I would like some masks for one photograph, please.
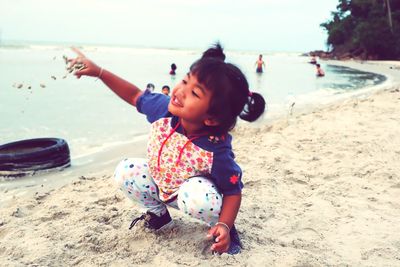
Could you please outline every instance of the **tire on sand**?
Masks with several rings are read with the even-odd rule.
[[[33,139],[23,140],[6,144],[0,146],[0,177],[13,178],[28,175],[32,175],[39,171],[46,171],[54,169],[61,170],[70,166],[70,151],[67,143],[65,140],[57,138],[39,138]]]

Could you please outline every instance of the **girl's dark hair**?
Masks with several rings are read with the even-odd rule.
[[[265,100],[259,93],[250,92],[248,83],[244,75],[239,68],[232,64],[224,62],[225,58],[221,45],[218,43],[204,52],[201,58],[192,64],[189,71],[196,76],[198,81],[214,94],[211,99],[208,114],[214,117],[219,123],[217,126],[209,126],[209,131],[214,134],[224,134],[233,129],[236,123],[238,115],[242,119],[250,122],[254,121],[261,116],[265,108]]]
[[[177,68],[176,64],[174,63],[171,64],[171,69],[174,70],[178,69]]]

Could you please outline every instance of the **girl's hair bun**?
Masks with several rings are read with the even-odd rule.
[[[248,96],[248,102],[246,103],[242,112],[240,115],[240,118],[246,121],[251,122],[252,122],[258,119],[263,113],[265,109],[266,104],[264,99],[260,94],[253,92]]]
[[[223,54],[223,49],[220,43],[218,42],[217,42],[210,48],[204,52],[201,59],[205,59],[210,58],[217,59],[223,61],[224,61],[226,57],[224,53]]]
[[[198,82],[205,88],[212,93],[207,113],[219,123],[215,126],[205,126],[209,132],[216,136],[225,134],[234,128],[239,115],[241,119],[251,122],[256,120],[264,112],[265,106],[265,100],[259,93],[249,93],[249,86],[246,78],[242,71],[236,66],[230,63],[225,63],[225,55],[220,44],[216,43],[210,48],[204,52],[201,58],[193,63],[190,68],[190,73],[196,76]]]

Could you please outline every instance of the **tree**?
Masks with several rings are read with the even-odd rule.
[[[400,0],[339,0],[336,11],[332,13],[332,19],[320,25],[328,32],[327,44],[332,48],[332,53],[337,55],[350,53],[357,57],[370,58],[391,59],[400,58]]]

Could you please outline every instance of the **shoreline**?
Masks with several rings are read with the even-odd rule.
[[[115,167],[122,158],[129,157],[146,157],[147,134],[135,136],[134,141],[127,141],[119,142],[115,145],[109,145],[96,152],[92,152],[72,158],[73,165],[60,172],[53,172],[43,173],[36,175],[23,177],[12,180],[4,179],[0,178],[0,191],[27,189],[23,194],[32,194],[36,191],[43,191],[44,186],[48,188],[47,190],[53,190],[71,182],[81,176],[87,176],[106,175],[112,173]],[[339,94],[335,96],[331,96],[324,100],[320,99],[319,103],[307,102],[300,105],[297,102],[291,113],[283,111],[275,114],[270,118],[262,118],[257,122],[253,124],[248,123],[239,120],[236,128],[244,127],[252,129],[267,126],[269,127],[284,120],[289,121],[294,117],[300,115],[306,115],[314,112],[318,110],[329,108],[330,106],[354,99],[364,99],[377,92],[395,87],[400,82],[399,69],[387,70],[391,65],[400,66],[400,61],[363,61],[349,60],[345,61],[331,60],[323,60],[324,63],[334,65],[342,66],[383,75],[388,78],[383,83],[369,87]],[[97,170],[100,168],[109,170],[107,171]],[[93,162],[100,162],[97,165]],[[56,179],[61,176],[61,180]],[[232,134],[234,136],[235,129]]]
[[[293,115],[256,128],[246,124],[238,126],[233,133],[236,158],[243,171],[244,185],[242,205],[236,223],[244,245],[243,253],[235,256],[213,255],[208,251],[209,243],[204,240],[206,229],[204,225],[175,210],[170,210],[177,226],[160,234],[146,233],[141,226],[132,231],[127,230],[131,219],[141,214],[116,188],[110,179],[117,159],[106,160],[95,170],[80,171],[67,183],[56,188],[50,188],[46,185],[33,188],[33,194],[22,194],[21,189],[2,190],[2,201],[0,213],[0,256],[4,266],[25,265],[104,265],[119,266],[142,265],[188,265],[221,266],[225,265],[246,266],[266,265],[271,266],[330,266],[335,265],[370,266],[394,266],[400,264],[400,199],[400,166],[398,162],[400,154],[400,109],[400,82],[396,80],[386,88],[368,92],[363,97],[347,98],[342,101],[328,104],[307,113],[297,112]],[[130,147],[121,146],[119,153],[132,151]],[[54,178],[64,176],[60,171]],[[102,156],[112,155],[106,151]]]

